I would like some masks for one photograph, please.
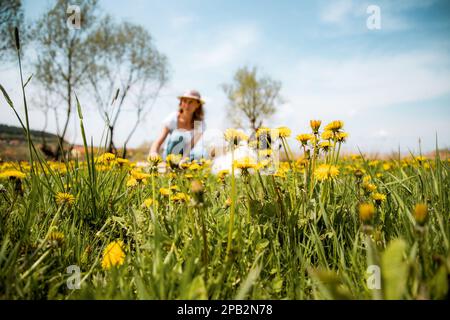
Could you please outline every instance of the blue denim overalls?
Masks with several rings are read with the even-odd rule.
[[[190,161],[196,160],[200,160],[202,158],[207,158],[207,153],[203,145],[203,135],[200,139],[192,149],[190,148],[191,140],[191,135],[192,131],[181,130],[179,129],[174,129],[169,136],[166,145],[163,155],[164,159],[170,154],[180,154],[190,159]]]

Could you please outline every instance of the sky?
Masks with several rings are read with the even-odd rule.
[[[143,26],[151,33],[156,48],[168,57],[170,72],[170,81],[131,141],[131,147],[156,138],[162,128],[162,120],[177,108],[177,96],[189,89],[198,89],[205,99],[206,122],[209,129],[223,130],[231,126],[226,114],[227,101],[220,84],[232,82],[235,71],[242,66],[256,66],[260,75],[266,75],[282,83],[281,95],[285,103],[278,106],[278,114],[264,121],[267,126],[289,126],[294,135],[309,131],[309,119],[321,119],[325,123],[332,120],[344,120],[349,139],[344,150],[350,152],[388,153],[400,150],[404,153],[418,152],[419,142],[423,152],[434,151],[437,139],[440,148],[450,148],[450,1],[442,0],[379,1],[349,0],[315,1],[197,0],[184,1],[100,0],[101,11],[111,15],[118,21],[129,21]],[[13,64],[0,66],[0,81],[10,93],[16,104],[22,108],[17,67]],[[99,144],[104,126],[96,110],[88,108],[84,115],[87,134]],[[25,0],[25,17],[31,21],[43,13],[54,1]],[[119,146],[128,134],[133,112],[126,111],[115,133]],[[13,114],[0,97],[0,123],[19,125]],[[366,22],[373,14],[367,11],[372,4],[380,9],[380,29],[369,29]],[[44,119],[41,111],[31,110],[31,128],[42,129]],[[81,143],[78,122],[74,116],[69,129],[69,139]],[[55,132],[56,125],[51,121],[47,131]],[[28,94],[33,95],[32,81]],[[85,97],[84,102],[89,105],[89,98]]]

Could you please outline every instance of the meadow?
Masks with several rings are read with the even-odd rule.
[[[160,157],[148,158],[145,167],[112,154],[95,152],[84,135],[82,111],[78,102],[78,113],[85,146],[85,159],[66,158],[59,162],[45,161],[29,139],[30,160],[26,162],[2,162],[0,166],[0,298],[6,299],[447,299],[450,266],[449,243],[449,159],[442,159],[437,151],[434,157],[418,155],[388,159],[370,159],[363,154],[341,156],[340,151],[348,136],[341,120],[324,125],[317,119],[296,138],[297,145],[289,145],[287,138],[293,134],[289,128],[261,128],[249,144],[260,152],[257,161],[251,158],[234,159],[232,169],[211,174],[211,160],[185,161],[178,155],[170,155],[164,163]],[[248,137],[240,130],[228,129],[224,134],[231,152]],[[281,143],[285,161],[277,161],[275,142]],[[293,158],[293,148],[302,151],[302,157]],[[26,135],[28,126],[21,121]],[[7,100],[14,111],[14,104]]]

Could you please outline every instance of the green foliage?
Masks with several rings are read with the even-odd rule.
[[[277,105],[282,101],[279,93],[281,88],[281,83],[272,79],[268,76],[262,77],[257,76],[257,68],[255,67],[251,70],[246,67],[242,67],[236,71],[232,83],[221,85],[228,99],[229,104],[228,109],[228,113],[233,123],[236,127],[249,127],[255,132],[263,124],[263,120],[271,116],[275,113]]]

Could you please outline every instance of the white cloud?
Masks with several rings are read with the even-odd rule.
[[[353,9],[353,5],[351,0],[343,0],[339,1],[328,2],[327,4],[321,12],[320,17],[323,22],[330,23],[339,23],[350,15]]]
[[[289,94],[288,99],[317,113],[344,113],[350,116],[368,108],[380,108],[402,103],[415,102],[433,98],[450,92],[450,57],[436,53],[409,53],[391,56],[351,59],[346,60],[332,59],[306,59],[300,62],[296,68],[291,68],[291,76],[287,76],[283,82],[290,86],[283,90]]]
[[[417,143],[417,137],[422,137],[427,150],[432,150],[434,145],[434,133],[438,132],[442,146],[448,145],[448,124],[448,115],[430,115],[424,120],[430,100],[450,94],[450,57],[444,54],[425,52],[416,52],[366,58],[329,59],[321,58],[305,58],[299,63],[277,70],[273,76],[283,82],[282,94],[287,101],[268,124],[273,126],[285,125],[291,128],[297,133],[308,131],[310,119],[321,119],[324,123],[337,119],[343,120],[350,135],[349,143],[344,148],[355,150],[357,145],[369,150],[395,150],[399,145],[414,148]],[[415,106],[422,101],[424,110],[403,115],[396,113],[395,108],[411,104]]]
[[[256,44],[259,38],[259,30],[253,25],[236,25],[220,31],[208,39],[204,39],[203,45],[198,48],[191,56],[193,65],[198,68],[203,68],[222,67],[235,61],[244,56],[248,49],[251,49],[254,44]]]
[[[169,23],[172,29],[178,30],[187,27],[195,21],[195,17],[191,15],[185,15],[180,14],[172,16],[169,20]]]
[[[373,136],[373,137],[380,138],[386,138],[390,135],[389,132],[384,129],[380,129],[374,133]]]

